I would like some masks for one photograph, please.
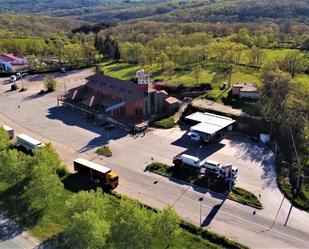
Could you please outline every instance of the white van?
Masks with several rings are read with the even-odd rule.
[[[173,162],[175,165],[184,165],[197,168],[200,168],[201,164],[200,158],[185,154],[180,154],[182,155],[176,155],[178,156],[174,157]]]
[[[220,163],[216,162],[217,161],[208,160],[206,161],[205,161],[203,165],[207,171],[211,172],[212,173],[218,173],[220,169]]]

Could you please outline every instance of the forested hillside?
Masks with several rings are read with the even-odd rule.
[[[192,1],[174,0],[73,0],[75,1],[65,0],[62,1],[36,0],[12,1],[8,0],[0,0],[0,13],[34,13],[51,15],[56,16],[73,16],[79,19],[94,22],[118,22],[139,19],[148,19],[164,21],[217,22],[233,21],[236,22],[249,22],[264,19],[264,20],[291,19],[294,21],[309,22],[309,0],[263,0],[259,1],[251,0],[196,0]]]
[[[24,38],[28,37],[47,36],[62,35],[68,33],[72,28],[76,28],[84,23],[68,17],[63,18],[44,16],[38,16],[6,14],[0,14],[0,38],[22,37]]]

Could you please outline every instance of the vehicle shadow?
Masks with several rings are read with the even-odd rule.
[[[183,135],[183,136],[176,140],[171,143],[171,144],[179,147],[186,148],[186,150],[181,154],[187,154],[198,157],[201,161],[205,159],[216,152],[217,151],[221,149],[225,146],[225,144],[218,142],[213,143],[209,144],[203,144],[199,142],[193,141],[187,134],[187,133]]]

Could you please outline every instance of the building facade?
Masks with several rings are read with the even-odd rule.
[[[121,80],[105,75],[102,73],[97,73],[85,79],[88,81],[85,85],[70,90],[66,95],[59,99],[64,105],[68,105],[91,115],[98,119],[102,119],[107,116],[123,119],[130,118],[134,118],[134,120],[143,120],[152,115],[166,112],[170,110],[170,102],[174,109],[176,101],[168,102],[164,100],[168,99],[168,94],[164,91],[156,90],[150,83],[147,88],[142,88],[137,84],[127,81]]]
[[[246,98],[255,99],[259,99],[259,89],[256,83],[240,83],[236,84],[233,84],[232,89],[232,94],[235,96],[239,96],[239,98]]]

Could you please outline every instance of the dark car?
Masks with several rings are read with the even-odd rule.
[[[107,130],[111,130],[115,128],[116,127],[112,124],[108,124],[104,127],[106,131]]]

